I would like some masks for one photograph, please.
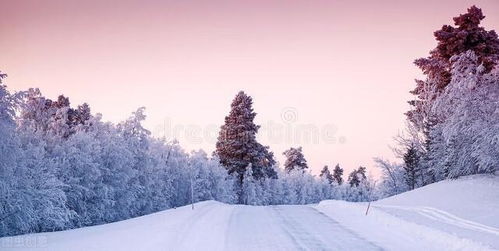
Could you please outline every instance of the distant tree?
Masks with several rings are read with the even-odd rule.
[[[342,178],[344,170],[341,168],[339,164],[337,164],[334,169],[333,172],[333,177],[336,182],[338,185],[342,185],[343,183],[343,178]]]
[[[350,173],[348,178],[348,182],[352,188],[353,186],[358,187],[361,183],[361,182],[367,179],[366,172],[366,168],[361,166],[357,169],[355,169]]]
[[[297,147],[299,148],[291,148],[285,151],[283,154],[286,158],[286,160],[284,165],[285,171],[289,172],[293,170],[304,170],[308,168],[307,162],[302,152],[302,147]]]
[[[78,126],[86,124],[91,119],[90,107],[85,103],[79,106],[75,109],[70,107],[70,99],[62,95],[58,97],[57,101],[53,101],[43,96],[38,89],[30,89],[25,92],[22,112],[20,117],[21,121],[21,125],[30,127],[34,130],[42,132],[51,135],[56,135],[65,139],[76,132]]]
[[[332,184],[334,180],[334,178],[330,171],[329,170],[328,166],[327,165],[321,170],[320,177],[323,179],[327,180],[330,183],[328,184]]]

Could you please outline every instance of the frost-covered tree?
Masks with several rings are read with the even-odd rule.
[[[473,6],[468,9],[467,13],[461,15],[453,18],[455,26],[445,25],[439,30],[435,31],[434,35],[438,43],[437,47],[431,51],[429,57],[417,59],[415,63],[423,72],[427,76],[427,80],[416,80],[416,87],[411,93],[417,96],[416,100],[410,101],[413,109],[407,113],[408,119],[421,129],[431,120],[431,108],[434,100],[444,89],[450,83],[452,75],[450,71],[451,67],[451,58],[469,50],[473,51],[477,57],[478,62],[483,65],[485,72],[490,72],[495,66],[499,57],[499,38],[494,30],[486,31],[480,24],[485,17],[480,8]]]
[[[407,184],[411,190],[415,188],[418,182],[418,177],[420,177],[421,176],[420,171],[420,158],[419,153],[416,147],[417,146],[411,145],[406,152],[403,157],[404,162],[405,178]]]
[[[250,163],[252,167],[252,174],[258,179],[269,177],[277,177],[273,167],[275,163],[273,153],[268,150],[268,147],[264,146],[257,142],[256,137],[259,127],[253,121],[256,115],[252,107],[252,98],[241,91],[237,95],[234,99],[231,105],[231,110],[229,114],[225,119],[225,123],[221,128],[216,146],[216,153],[222,165],[228,170],[229,174],[234,174],[237,178],[241,187],[244,175]]]
[[[321,170],[320,176],[321,178],[327,180],[331,185],[334,181],[334,178],[329,169],[327,165]]]
[[[259,187],[258,181],[254,178],[252,165],[250,163],[247,168],[244,170],[246,170],[243,177],[242,188],[242,202],[247,205],[260,205],[260,199],[262,199],[258,197]]]
[[[343,183],[343,174],[344,170],[341,168],[339,164],[337,164],[333,170],[333,177],[335,181],[338,185],[342,185]]]
[[[434,110],[441,122],[439,128],[444,146],[435,145],[436,156],[443,156],[439,164],[440,173],[450,178],[477,173],[491,173],[497,170],[499,160],[497,146],[499,142],[499,105],[497,101],[499,97],[499,75],[497,71],[488,72],[480,58],[471,50],[451,58],[452,67],[451,71],[452,77],[451,81],[443,93],[435,102]]]
[[[15,110],[16,106],[21,103],[20,97],[25,94],[12,95],[7,91],[5,86],[1,84],[1,79],[6,76],[0,73],[0,138],[0,163],[0,236],[10,235],[33,232],[61,230],[67,227],[69,212],[66,206],[66,197],[62,190],[62,184],[56,177],[56,171],[54,163],[45,153],[47,147],[38,135],[29,130],[18,130],[14,122]]]
[[[31,205],[25,195],[16,184],[27,177],[20,177],[18,171],[17,160],[20,159],[19,143],[15,133],[16,124],[14,120],[15,112],[14,108],[15,98],[6,88],[1,82],[7,75],[0,72],[0,160],[0,236],[11,235],[29,231],[33,215],[33,210]]]
[[[302,147],[297,147],[299,148],[291,148],[285,151],[283,154],[286,158],[284,165],[285,171],[289,172],[293,170],[301,170],[303,171],[308,168],[307,162],[302,152]]]
[[[190,163],[192,168],[190,172],[191,172],[193,176],[194,202],[209,200],[215,200],[230,203],[234,201],[234,183],[230,176],[227,176],[227,172],[219,163],[218,159],[210,159],[204,151],[196,151],[191,154]]]
[[[378,185],[378,189],[381,197],[388,197],[394,195],[399,194],[408,190],[409,190],[405,177],[406,177],[406,173],[404,169],[402,164],[393,163],[379,158],[374,159],[377,167],[381,169],[382,173],[380,184]]]
[[[354,187],[358,187],[361,183],[361,182],[367,178],[366,175],[366,168],[361,166],[357,169],[355,169],[349,174],[348,178],[348,182],[351,187],[356,186]]]

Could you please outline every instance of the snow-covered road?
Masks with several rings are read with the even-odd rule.
[[[499,250],[499,218],[497,212],[499,208],[499,177],[477,176],[457,180],[445,181],[372,203],[369,215],[365,215],[367,204],[341,201],[324,201],[317,205],[289,206],[254,206],[230,205],[212,201],[208,201],[195,204],[194,210],[189,206],[167,210],[153,214],[116,223],[52,233],[43,233],[4,238],[0,238],[0,250],[97,250],[282,250],[478,250]]]
[[[380,248],[369,242],[361,238],[354,233],[343,227],[335,221],[310,206],[281,206],[259,207],[236,206],[232,213],[227,230],[228,234],[225,250],[263,250],[261,249],[272,250],[380,250]]]
[[[173,245],[181,250],[198,250],[200,246],[207,250],[382,250],[380,248],[343,227],[337,222],[310,206],[276,206],[260,207],[236,205],[230,205],[214,202],[206,202],[196,205],[195,210],[191,211],[190,215],[175,234]],[[182,208],[178,211],[186,209]]]
[[[466,238],[462,239],[443,231],[430,227],[414,223],[385,212],[385,206],[373,206],[369,216],[365,216],[365,204],[336,201],[326,201],[318,205],[288,206],[255,206],[229,205],[213,201],[196,203],[194,209],[187,206],[129,220],[105,225],[52,233],[44,233],[0,239],[0,250],[169,250],[489,250],[489,248]],[[480,231],[487,229],[481,224]]]
[[[14,250],[38,248],[36,250],[382,250],[378,246],[362,238],[311,206],[269,206],[263,207],[235,205],[229,205],[213,201],[196,203],[194,210],[189,206],[170,210],[121,222],[98,226],[54,233],[43,233],[2,239],[0,247]]]

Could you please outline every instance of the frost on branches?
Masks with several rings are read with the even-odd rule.
[[[244,174],[249,166],[252,168],[251,173],[256,179],[260,179],[268,177],[275,178],[276,174],[273,168],[275,164],[273,153],[269,151],[268,147],[260,144],[256,139],[256,135],[260,126],[255,125],[253,121],[256,115],[252,107],[252,98],[241,91],[235,97],[231,105],[231,110],[229,114],[225,119],[225,123],[221,128],[216,146],[216,154],[219,159],[221,164],[227,169],[229,173],[236,176],[241,187],[243,183]]]
[[[448,86],[442,94],[435,102],[434,112],[440,122],[437,128],[444,146],[437,149],[441,152],[435,154],[441,156],[445,156],[445,160],[434,164],[435,173],[451,178],[459,176],[480,173],[494,173],[499,165],[499,75],[497,70],[489,72],[476,53],[471,50],[451,58],[451,69],[452,79]]]
[[[403,165],[393,165],[385,162],[378,165],[388,174],[384,175],[389,181],[383,180],[385,195],[398,193],[407,189],[412,189],[444,179],[479,173],[493,173],[497,170],[498,162],[498,99],[499,38],[494,30],[488,31],[479,24],[485,17],[479,8],[471,6],[466,13],[454,18],[455,26],[445,25],[433,34],[438,43],[436,48],[431,51],[428,57],[416,60],[415,64],[421,69],[426,79],[416,81],[416,87],[411,93],[416,95],[416,99],[411,101],[412,109],[406,113],[408,121],[408,134],[397,138],[399,145],[395,150],[397,155],[403,159]],[[404,175],[405,187],[400,184],[400,172]]]
[[[308,168],[307,162],[302,152],[302,147],[297,147],[299,148],[291,148],[285,151],[283,154],[286,158],[284,165],[284,167],[285,171],[289,172],[293,170],[304,170]]]
[[[154,138],[142,124],[146,117],[144,108],[139,108],[126,120],[117,124],[103,122],[100,114],[91,114],[89,106],[85,104],[72,108],[68,98],[61,96],[55,101],[45,98],[38,89],[12,94],[0,83],[0,192],[0,237],[29,233],[61,230],[114,222],[206,200],[215,200],[227,203],[240,203],[256,205],[293,204],[316,203],[325,199],[366,200],[349,191],[349,186],[339,186],[314,176],[302,168],[298,170],[284,171],[276,166],[271,152],[256,141],[255,137],[258,127],[253,122],[255,114],[252,110],[250,97],[241,92],[234,101],[231,113],[227,118],[215,156],[211,157],[202,151],[187,153],[174,141]],[[306,162],[303,158],[297,166],[303,167]],[[0,81],[4,78],[5,74],[0,74]]]

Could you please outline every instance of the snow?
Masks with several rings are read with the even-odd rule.
[[[354,203],[342,201],[324,201],[316,205],[278,206],[254,206],[232,205],[211,201],[196,203],[193,209],[189,206],[164,211],[146,216],[109,224],[51,233],[42,233],[0,238],[0,250],[86,250],[490,250],[499,249],[499,210],[499,176],[472,176],[454,180],[444,181],[389,198],[372,203],[368,215],[366,216],[367,203]]]
[[[372,203],[367,216],[359,218],[360,215],[365,215],[368,203],[349,203],[341,201],[323,201],[316,207],[322,212],[376,244],[386,249],[396,250],[478,250],[499,249],[499,176],[477,175],[464,177],[456,180],[446,180]]]

